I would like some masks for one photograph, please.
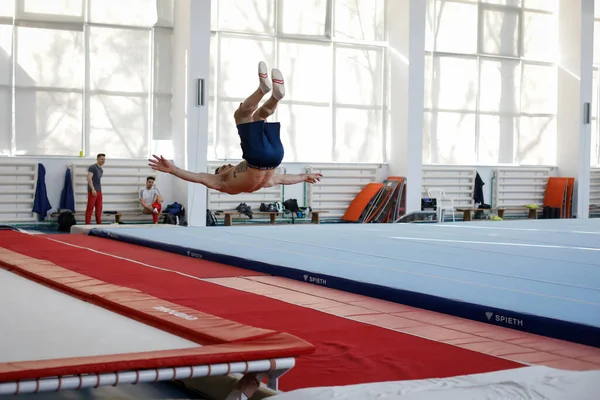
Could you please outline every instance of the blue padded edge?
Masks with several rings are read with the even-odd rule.
[[[416,292],[356,281],[345,278],[317,273],[224,254],[211,252],[202,249],[185,247],[137,237],[130,235],[106,231],[94,227],[87,234],[91,236],[106,238],[194,258],[198,258],[240,268],[315,284],[343,291],[397,303],[503,327],[600,348],[600,329],[592,326],[509,310],[485,306]],[[508,325],[496,319],[498,317],[512,318],[523,322],[519,324]],[[493,313],[489,320],[486,315]]]
[[[0,230],[10,230],[19,232],[23,232],[22,230],[16,227],[8,225],[0,225]]]

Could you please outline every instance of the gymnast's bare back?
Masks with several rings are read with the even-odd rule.
[[[230,164],[224,165],[216,169],[215,174],[221,183],[222,191],[229,194],[250,193],[265,187],[270,187],[275,185],[274,181],[275,169],[265,170],[257,169],[248,167],[248,163],[245,160],[234,166]]]
[[[149,165],[155,170],[168,173],[184,180],[205,185],[210,188],[232,195],[257,191],[262,188],[274,186],[280,184],[289,185],[303,182],[312,183],[318,182],[322,176],[321,174],[276,174],[275,171],[283,159],[284,151],[280,138],[280,124],[276,122],[266,122],[267,118],[273,114],[279,101],[284,97],[285,92],[283,76],[277,68],[272,70],[272,81],[268,79],[267,67],[264,62],[260,62],[258,68],[259,86],[239,107],[234,113],[234,117],[241,143],[244,160],[235,166],[230,164],[223,165],[216,169],[214,174],[190,172],[177,167],[161,156],[153,155],[154,159],[149,159]],[[259,108],[259,102],[269,91],[273,91],[272,96]]]

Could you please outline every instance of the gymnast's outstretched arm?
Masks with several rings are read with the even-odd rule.
[[[197,173],[189,171],[176,167],[162,156],[153,155],[154,159],[149,159],[149,165],[152,169],[171,174],[183,180],[204,185],[209,188],[221,191],[223,190],[223,180],[221,176],[207,173]]]
[[[271,179],[267,187],[278,185],[291,185],[300,183],[305,182],[313,184],[319,182],[323,174],[317,173],[313,174],[275,174]]]
[[[212,189],[219,190],[219,191],[223,189],[223,181],[222,177],[217,175],[205,173],[196,173],[178,168],[179,167],[175,167],[171,174],[183,180],[195,183],[199,183]]]

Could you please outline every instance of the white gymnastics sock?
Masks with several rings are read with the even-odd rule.
[[[282,74],[279,69],[274,68],[271,72],[273,87],[273,92],[272,96],[277,100],[281,100],[285,95],[284,79]]]
[[[261,61],[258,65],[259,86],[264,95],[271,91],[272,87],[271,88],[271,83],[268,77],[268,69],[266,63],[265,63]]]

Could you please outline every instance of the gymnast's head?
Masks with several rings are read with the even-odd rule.
[[[227,173],[230,169],[234,167],[234,166],[230,164],[226,164],[219,167],[215,170],[215,174]]]

